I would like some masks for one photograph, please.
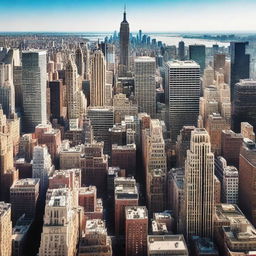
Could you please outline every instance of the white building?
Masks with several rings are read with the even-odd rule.
[[[72,256],[76,255],[76,248],[78,240],[79,231],[78,212],[78,208],[74,208],[72,192],[68,188],[62,189],[56,189],[48,190],[46,197],[46,202],[44,220],[43,230],[41,236],[41,240],[39,252],[39,256]]]
[[[149,114],[152,118],[155,118],[156,114],[156,82],[155,78],[156,70],[156,65],[155,58],[144,56],[143,57],[139,57],[135,59],[135,76],[134,80],[135,86],[135,96],[137,100],[138,104],[138,112],[141,113],[145,113]]]
[[[22,73],[23,95],[23,130],[27,132],[34,132],[35,127],[39,124],[45,124],[47,120],[46,85],[46,79],[47,75],[46,70],[46,51],[38,50],[32,50],[28,51],[24,51],[22,54]]]
[[[54,169],[54,167],[52,164],[51,157],[49,153],[48,154],[48,149],[46,145],[41,145],[43,146],[37,146],[34,148],[33,155],[32,174],[33,178],[39,178],[40,180],[40,195],[42,195],[42,193],[45,193],[48,187],[48,180],[50,175]]]

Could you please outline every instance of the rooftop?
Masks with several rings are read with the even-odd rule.
[[[127,206],[125,209],[126,215],[126,219],[147,219],[148,217],[148,212],[146,207],[144,206]]]
[[[187,248],[183,235],[148,235],[148,251],[152,253],[155,252],[172,252],[173,250],[173,255],[177,255],[177,253],[185,252],[187,253],[183,255],[188,255],[188,251]]]
[[[200,68],[199,64],[198,64],[194,61],[193,60],[181,61],[176,60],[174,61],[169,61],[167,62],[167,66],[170,68],[198,68],[198,69]]]
[[[12,186],[12,188],[21,187],[33,187],[37,185],[38,183],[39,185],[40,179],[36,178],[27,178],[25,179],[20,179],[15,182]]]
[[[7,211],[11,209],[11,204],[6,203],[2,201],[0,203],[0,217],[4,215],[6,212],[7,214]]]

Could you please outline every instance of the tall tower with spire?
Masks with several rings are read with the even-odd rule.
[[[126,70],[128,69],[129,65],[128,58],[129,60],[129,35],[130,33],[129,24],[126,19],[126,5],[124,8],[123,21],[121,22],[120,29],[120,65],[123,65]]]

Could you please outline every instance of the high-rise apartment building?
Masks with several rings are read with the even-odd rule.
[[[135,87],[135,96],[137,100],[138,106],[138,112],[141,113],[145,113],[150,114],[151,118],[155,118],[156,112],[156,79],[155,81],[156,65],[155,58],[144,56],[142,57],[137,57],[135,60],[135,81],[134,79]]]
[[[135,256],[143,256],[147,254],[147,245],[148,223],[148,215],[147,208],[143,206],[128,206],[126,207],[125,208],[125,255],[128,256],[132,255]]]
[[[104,221],[100,219],[92,219],[86,221],[86,224],[84,232],[82,233],[82,237],[80,238],[79,247],[79,251],[78,256],[90,256],[93,254],[99,256],[112,256],[112,251],[111,238],[108,236],[106,226]]]
[[[206,50],[205,45],[189,45],[189,59],[194,61],[198,63],[200,66],[201,73],[203,73],[205,68],[206,54]]]
[[[192,125],[196,126],[199,112],[200,85],[200,68],[198,64],[193,61],[173,61],[171,62],[167,62],[166,67],[165,81],[166,85],[165,87],[166,89],[166,103],[167,109],[166,114],[167,114],[166,118],[167,128],[170,132],[170,136],[173,143],[175,143],[178,135],[183,126],[187,126]]]
[[[133,178],[118,177],[114,179],[114,183],[115,209],[115,234],[118,235],[123,235],[125,230],[125,207],[128,206],[136,206],[138,205],[139,197],[138,190],[135,179]]]
[[[12,231],[11,212],[11,205],[4,202],[0,202],[0,256],[11,256],[12,254]]]
[[[214,194],[214,156],[211,150],[210,136],[205,129],[196,128],[191,134],[191,138],[190,151],[188,149],[185,167],[184,200],[184,210],[183,219],[184,229],[187,239],[190,239],[194,235],[211,238],[213,235]]]
[[[39,256],[72,256],[76,255],[78,238],[79,226],[78,213],[78,209],[73,200],[72,192],[67,188],[58,189],[48,190],[46,197],[46,201],[44,218],[44,222],[43,229],[41,235],[41,241],[39,251]]]
[[[24,179],[18,180],[14,183],[10,189],[10,201],[12,208],[12,222],[15,224],[18,219],[19,219],[24,213],[27,219],[28,218],[32,219],[35,217],[36,209],[39,193],[39,179],[34,179],[28,178],[30,179]]]
[[[242,79],[246,79],[250,78],[250,56],[247,52],[247,48],[249,44],[248,42],[231,42],[230,48],[231,52],[231,71],[230,75],[231,75],[230,79],[231,99],[231,103],[234,99],[234,90],[235,84],[239,82],[241,78]]]
[[[34,132],[35,127],[39,124],[45,124],[47,120],[46,87],[46,51],[38,50],[31,50],[22,52],[22,68],[23,102],[23,130],[27,132]]]

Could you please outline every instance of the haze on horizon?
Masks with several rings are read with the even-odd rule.
[[[164,32],[196,32],[247,31],[256,31],[256,21],[255,16],[256,4],[256,0],[156,0],[126,0],[127,10],[127,18],[130,24],[131,31],[136,31],[140,29],[145,31]],[[119,0],[96,0],[92,1],[84,0],[75,0],[71,1],[65,0],[22,0],[6,1],[0,0],[0,32],[13,31],[17,32],[21,31],[68,32],[79,32],[84,31],[89,32],[96,31],[107,32],[115,30],[119,30],[119,26],[122,16],[124,2]]]

